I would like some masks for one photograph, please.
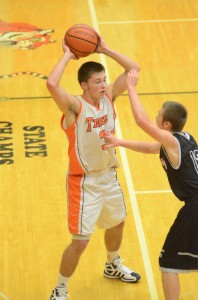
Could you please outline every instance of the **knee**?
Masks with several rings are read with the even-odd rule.
[[[72,240],[73,250],[78,254],[82,254],[86,248],[89,242],[89,240]]]
[[[106,230],[106,232],[110,232],[116,234],[122,234],[124,228],[125,222],[124,221],[119,224],[113,227]]]
[[[124,228],[125,224],[124,220],[123,222],[122,222],[116,226],[114,227],[115,231],[122,232]]]

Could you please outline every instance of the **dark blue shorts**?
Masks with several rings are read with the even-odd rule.
[[[197,202],[187,203],[181,208],[173,224],[170,229],[160,254],[159,260],[160,270],[165,272],[184,273],[198,271],[198,200]]]

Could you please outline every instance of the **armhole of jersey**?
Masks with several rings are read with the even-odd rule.
[[[115,120],[117,116],[114,105],[112,100],[108,94],[105,94],[105,95],[108,99],[112,107],[114,114],[114,120]]]
[[[178,144],[179,158],[178,164],[176,167],[172,167],[177,170],[177,168],[178,170],[181,164],[181,146],[179,140],[175,137],[176,140]]]
[[[176,140],[178,144],[179,158],[178,165],[175,167],[173,166],[169,158],[165,148],[162,146],[163,151],[165,154],[170,164],[173,169],[178,170],[181,164],[181,147],[179,142],[177,138],[174,136],[174,137]]]
[[[63,123],[65,119],[65,115],[63,114],[61,118],[61,122],[59,123],[61,123],[61,127],[64,132],[68,131],[68,130],[74,126],[78,120],[82,111],[82,103],[80,100],[80,110],[76,119],[69,127],[64,127],[64,124]]]
[[[65,129],[63,125],[63,122],[65,118],[65,116],[66,115],[62,114],[61,121],[60,122],[61,128],[64,132],[65,130]]]

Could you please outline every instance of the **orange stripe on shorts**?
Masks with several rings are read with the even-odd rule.
[[[69,174],[68,177],[67,191],[68,205],[68,219],[69,229],[72,234],[81,234],[81,204],[83,200],[82,188],[82,184],[84,176],[85,175],[73,175]]]

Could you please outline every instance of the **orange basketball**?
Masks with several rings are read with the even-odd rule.
[[[96,49],[98,45],[98,36],[95,30],[89,26],[84,24],[78,24],[71,26],[66,32],[64,38],[65,43],[70,49],[77,57],[85,57],[94,52]]]

